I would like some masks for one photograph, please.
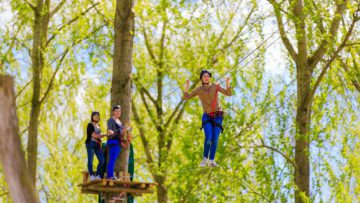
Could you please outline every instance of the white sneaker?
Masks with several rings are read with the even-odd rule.
[[[95,175],[95,180],[101,180],[101,178],[98,174],[96,177]]]
[[[214,160],[210,160],[210,165],[209,163],[210,167],[219,167],[219,166]]]
[[[95,176],[93,175],[90,176],[90,181],[91,181],[95,180]]]
[[[207,164],[207,158],[203,158],[203,159],[200,164],[200,167],[205,167]]]

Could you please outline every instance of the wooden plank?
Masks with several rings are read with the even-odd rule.
[[[104,179],[100,180],[96,180],[88,182],[83,184],[79,184],[79,186],[83,186],[90,185],[100,182],[103,182],[103,185],[107,185],[110,182],[114,183],[114,185],[122,184],[133,185],[140,185],[145,184],[145,186],[157,185],[157,183],[140,182],[136,182],[120,180],[113,180]]]
[[[88,188],[91,190],[101,191],[110,192],[118,192],[135,193],[152,193],[155,191],[149,190],[142,190],[130,188],[123,188],[107,187],[92,186]]]
[[[84,190],[82,188],[81,193],[88,194],[99,194],[99,192],[98,191],[90,190],[86,190],[88,189]]]
[[[100,192],[101,191],[87,189],[83,189],[82,188],[81,193],[86,194],[99,194]],[[139,197],[144,195],[143,194],[143,193],[138,192],[132,193],[129,192],[126,194],[130,195]],[[104,190],[103,192],[105,192]]]
[[[87,182],[85,183],[77,185],[83,187],[86,186],[96,184],[103,181],[104,180],[94,180],[92,181]]]
[[[157,185],[157,183],[139,182],[135,182],[120,180],[113,180],[104,179],[100,180],[96,180],[81,184],[77,185],[81,187],[81,193],[90,194],[98,194],[101,192],[125,192],[134,196],[142,196],[143,193],[153,193],[155,192],[151,189]]]
[[[115,183],[126,184],[134,185],[141,184],[154,185],[158,185],[157,183],[141,182],[130,181],[120,180],[110,180],[106,179],[106,181],[111,181]]]

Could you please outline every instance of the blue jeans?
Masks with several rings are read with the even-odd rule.
[[[114,177],[114,171],[115,163],[121,150],[120,144],[119,140],[108,140],[107,142],[107,146],[109,150],[109,156],[107,168],[107,178],[111,178]]]
[[[204,158],[208,158],[208,156],[210,160],[214,160],[218,142],[219,137],[221,130],[221,128],[212,124],[212,122],[208,122],[203,126],[205,135],[204,148]],[[215,117],[215,123],[222,125],[223,118],[222,116],[219,116]],[[209,114],[204,113],[202,117],[202,122],[213,119],[208,115]],[[209,151],[210,153],[210,158],[209,155]]]
[[[99,162],[97,168],[97,174],[95,175],[99,175],[102,179],[104,174],[103,167],[104,163],[105,165],[105,161],[104,156],[99,144],[94,141],[91,140],[90,143],[86,144],[86,147],[88,156],[88,160],[87,164],[89,173],[90,175],[94,175],[93,168],[93,160],[94,154],[95,154]]]

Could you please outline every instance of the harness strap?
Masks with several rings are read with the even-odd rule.
[[[100,142],[102,141],[95,138],[92,138],[90,139],[98,144],[102,143]]]
[[[214,126],[219,127],[221,129],[221,133],[223,133],[224,129],[223,126],[215,122],[215,116],[217,113],[215,111],[216,105],[217,103],[218,93],[220,89],[220,85],[218,84],[216,85],[215,96],[211,104],[212,112],[211,111],[208,115],[212,118],[208,120],[207,120],[203,122],[202,121],[202,125],[200,129],[201,130],[202,130],[206,124],[210,122]],[[222,113],[219,115],[222,116]]]
[[[218,127],[221,129],[221,133],[223,133],[224,129],[222,125],[218,123],[215,122],[215,117],[213,118],[209,119],[211,120],[207,120],[203,122],[202,121],[202,125],[200,129],[201,131],[207,123],[212,123],[213,126]]]
[[[116,135],[120,135],[118,138],[119,141],[122,147],[126,148],[129,144],[130,142],[131,144],[131,135],[129,135],[128,134],[127,139],[123,139],[123,135],[128,132],[121,133],[119,132],[115,132],[117,133],[114,133],[114,137]]]

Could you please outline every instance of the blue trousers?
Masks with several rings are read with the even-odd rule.
[[[94,154],[95,154],[99,162],[97,168],[97,174],[95,175],[99,175],[102,179],[104,174],[103,167],[105,163],[104,155],[99,144],[94,141],[91,140],[90,143],[86,144],[86,147],[88,156],[88,160],[87,164],[89,173],[90,175],[94,175],[93,168],[93,160]]]
[[[215,126],[210,122],[208,122],[203,126],[204,130],[205,137],[204,146],[204,158],[208,158],[208,156],[210,160],[214,160],[218,142],[219,137],[221,130],[221,128],[217,126]],[[208,115],[209,114],[204,113],[202,117],[202,122],[213,119]],[[222,125],[223,118],[222,116],[218,116],[216,117],[215,118],[215,122],[218,124]],[[210,153],[210,158],[209,155],[209,151]]]
[[[109,156],[107,168],[107,178],[111,178],[114,177],[114,171],[115,163],[121,150],[121,146],[120,145],[119,140],[109,140],[108,139],[107,144],[109,151]]]

